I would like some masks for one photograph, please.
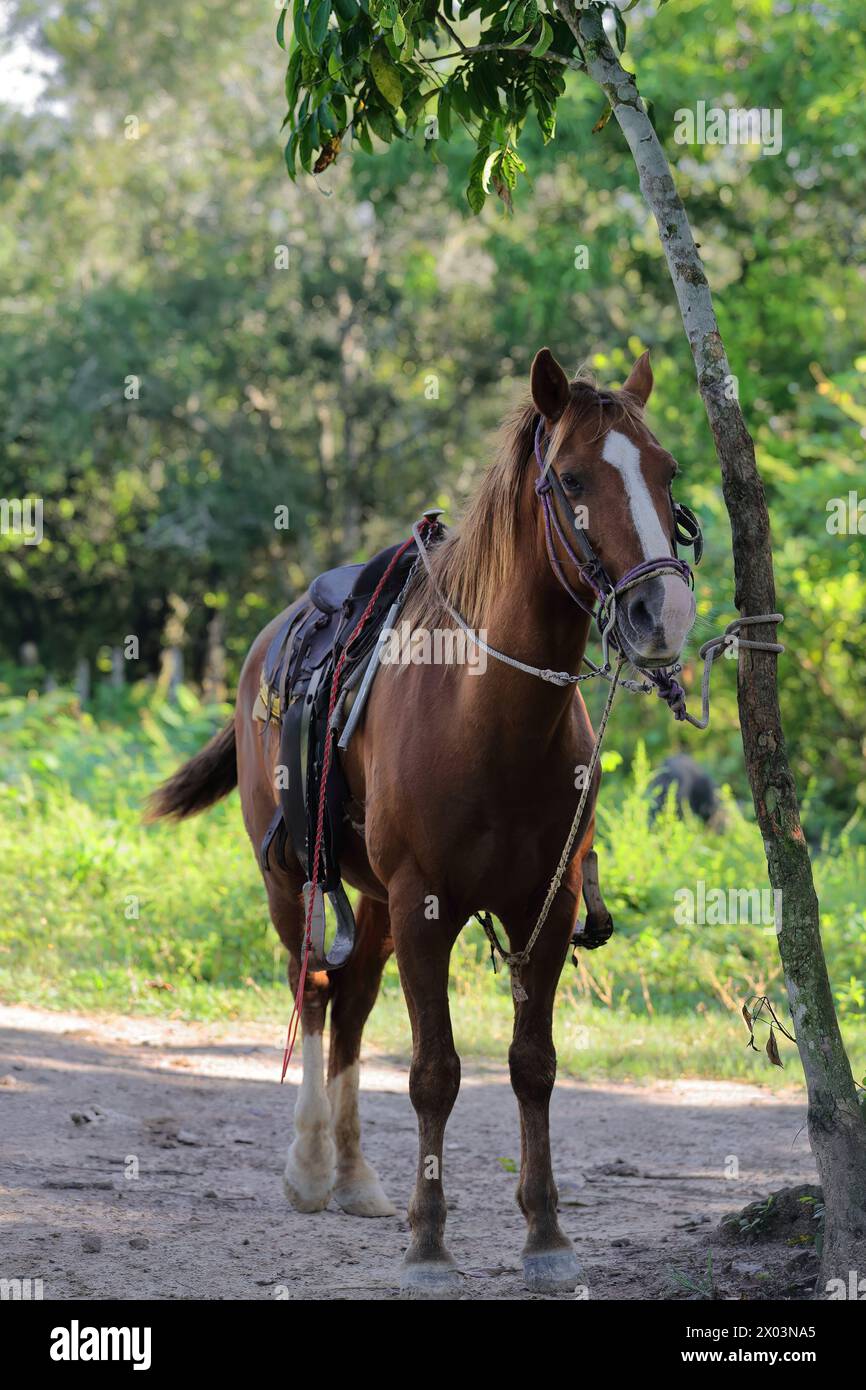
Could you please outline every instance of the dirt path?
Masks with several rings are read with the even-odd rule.
[[[3,1211],[0,1239],[0,1278],[42,1278],[45,1298],[382,1299],[393,1296],[395,1268],[406,1241],[406,1219],[364,1220],[330,1209],[313,1217],[296,1214],[285,1204],[280,1179],[299,1073],[292,1067],[286,1087],[278,1087],[279,1051],[274,1029],[261,1026],[187,1024],[148,1019],[95,1018],[0,1007],[0,1175]],[[687,1297],[670,1270],[701,1276],[712,1248],[717,1297],[794,1295],[795,1272],[807,1258],[784,1246],[733,1250],[718,1240],[718,1217],[784,1184],[815,1180],[800,1093],[778,1096],[746,1084],[691,1081],[638,1085],[584,1085],[561,1080],[553,1101],[554,1163],[561,1194],[562,1222],[579,1249],[590,1297],[604,1299]],[[523,1222],[514,1202],[517,1114],[504,1065],[467,1065],[446,1143],[450,1247],[465,1276],[465,1298],[528,1298],[518,1275]],[[366,1149],[391,1197],[404,1209],[415,1164],[415,1127],[403,1062],[376,1056],[363,1067],[361,1107]]]

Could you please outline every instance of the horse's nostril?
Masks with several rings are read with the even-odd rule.
[[[643,599],[637,598],[632,601],[628,611],[628,616],[634,631],[639,634],[648,633],[655,625],[654,620],[646,603]]]

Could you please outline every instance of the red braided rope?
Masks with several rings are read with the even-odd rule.
[[[333,673],[327,717],[328,721],[318,799],[316,835],[312,866],[311,887],[306,915],[303,956],[293,1011],[290,1019],[282,1064],[281,1083],[284,1081],[295,1043],[302,1010],[311,944],[311,927],[317,887],[323,837],[327,779],[331,763],[333,731],[331,721],[338,694],[340,676],[351,646],[365,626],[386,583],[398,561],[409,547],[414,544],[414,537],[410,537],[397,550],[386,568],[358,622],[349,637]]]

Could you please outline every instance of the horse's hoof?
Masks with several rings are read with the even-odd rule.
[[[283,1184],[285,1195],[294,1209],[299,1212],[309,1214],[324,1210],[328,1205],[332,1191],[332,1184],[319,1182],[304,1175],[287,1166],[283,1176]]]
[[[343,1212],[360,1217],[388,1217],[396,1214],[396,1208],[386,1195],[375,1172],[371,1169],[368,1174],[337,1184],[333,1196]]]
[[[459,1298],[462,1279],[455,1265],[450,1261],[403,1263],[400,1274],[400,1295],[403,1299],[426,1300],[446,1300]]]
[[[563,1248],[552,1251],[523,1255],[524,1284],[530,1292],[545,1293],[573,1292],[580,1280],[581,1268],[575,1252],[571,1249]]]
[[[614,922],[609,912],[602,913],[588,912],[582,935],[577,940],[577,944],[589,950],[597,949],[607,943],[614,931]]]

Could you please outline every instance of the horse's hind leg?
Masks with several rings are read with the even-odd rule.
[[[443,1239],[447,1209],[442,1182],[444,1129],[460,1088],[460,1062],[454,1046],[448,1001],[448,973],[450,953],[459,928],[447,928],[443,922],[425,917],[425,902],[429,902],[428,891],[415,871],[394,878],[389,886],[389,905],[393,938],[412,1029],[413,1051],[410,1073],[410,1097],[417,1116],[419,1145],[416,1184],[409,1206],[411,1238],[401,1273],[401,1290],[405,1296],[415,1298],[449,1298],[458,1296],[460,1277]]]
[[[353,1215],[373,1217],[395,1215],[395,1208],[384,1193],[378,1175],[361,1153],[358,1105],[359,1061],[362,1031],[377,996],[383,967],[391,950],[389,916],[386,905],[362,895],[357,912],[357,935],[355,949],[347,964],[331,976],[330,1053],[329,1057],[328,1088],[336,1149],[336,1172],[335,1199],[344,1211]]]
[[[316,1212],[325,1209],[333,1191],[336,1167],[336,1148],[333,1137],[330,1105],[325,1086],[323,1040],[325,1017],[330,988],[328,976],[322,971],[307,975],[300,1023],[303,1076],[293,1112],[294,1138],[288,1150],[284,1175],[284,1191],[295,1209],[302,1212]],[[269,874],[266,879],[271,915],[280,936],[290,953],[289,980],[294,994],[297,989],[300,970],[299,957],[304,925],[303,902],[299,888],[295,891]]]

